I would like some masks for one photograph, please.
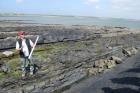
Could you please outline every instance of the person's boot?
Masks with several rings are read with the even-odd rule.
[[[33,72],[30,72],[30,75],[33,75]]]
[[[25,77],[26,75],[26,68],[22,67],[22,77]]]
[[[26,73],[22,73],[22,77],[25,77],[26,75]]]
[[[30,75],[33,75],[34,73],[33,74],[34,68],[31,64],[30,69]]]

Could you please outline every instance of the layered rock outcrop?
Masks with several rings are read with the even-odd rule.
[[[67,89],[71,85],[76,82],[80,81],[88,76],[99,74],[109,69],[114,67],[118,64],[122,63],[126,58],[135,54],[139,48],[140,43],[138,42],[140,41],[139,37],[138,30],[133,30],[125,28],[102,27],[92,26],[73,26],[53,25],[49,25],[41,26],[33,25],[29,26],[25,25],[24,26],[14,27],[0,27],[0,49],[13,48],[15,47],[16,35],[17,31],[22,30],[26,32],[27,36],[34,41],[37,34],[41,36],[40,37],[38,44],[36,51],[33,56],[34,56],[34,62],[40,67],[38,71],[35,76],[31,77],[30,76],[23,79],[19,77],[13,77],[13,75],[19,75],[20,71],[20,67],[17,58],[17,53],[9,55],[5,52],[1,53],[2,56],[0,58],[1,63],[4,62],[0,67],[2,68],[5,64],[7,62],[11,68],[11,72],[5,75],[2,75],[6,78],[2,78],[0,82],[0,88],[1,92],[6,93],[24,92],[27,93],[34,93],[39,92],[37,93],[56,92],[61,93],[61,91]],[[12,65],[16,62],[15,66]],[[9,57],[7,60],[7,54]],[[132,54],[130,55],[128,56],[128,54]],[[123,32],[126,31],[126,33]]]
[[[7,27],[0,27],[0,49],[11,48],[15,47],[15,43],[18,30],[19,31],[25,31],[26,35],[34,41],[36,37],[36,35],[40,35],[40,38],[38,43],[42,44],[47,43],[58,42],[74,40],[82,40],[93,39],[103,37],[110,37],[126,35],[131,33],[132,34],[136,34],[140,33],[140,31],[139,30],[135,30],[124,28],[119,28],[107,27],[89,26],[73,26],[55,25],[30,25],[32,26],[24,25],[26,26]]]

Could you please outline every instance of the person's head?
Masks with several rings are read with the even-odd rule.
[[[26,34],[22,31],[19,31],[17,34],[19,38],[22,38],[20,39],[24,38],[24,34]]]

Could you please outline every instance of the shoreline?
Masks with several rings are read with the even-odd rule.
[[[85,26],[90,27],[97,27],[101,28],[104,27],[111,28],[115,28],[126,29],[124,28],[129,29],[136,30],[140,30],[140,28],[130,28],[123,26],[105,26],[101,25],[87,24],[88,25],[84,24],[52,24],[38,23],[29,22],[33,20],[0,20],[0,27],[17,27],[20,26],[20,27],[24,26],[22,27],[27,26],[59,26],[57,25],[64,26],[83,26],[87,27]]]

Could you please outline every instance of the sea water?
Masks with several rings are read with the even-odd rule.
[[[131,28],[140,29],[140,20],[129,19],[115,18],[110,18],[96,17],[92,17],[76,16],[63,16],[47,15],[23,15],[19,16],[0,16],[0,21],[4,20],[11,21],[17,21],[21,22],[20,21],[28,23],[32,23],[47,24],[56,24],[71,25],[91,25],[106,26],[120,27],[124,27]]]

